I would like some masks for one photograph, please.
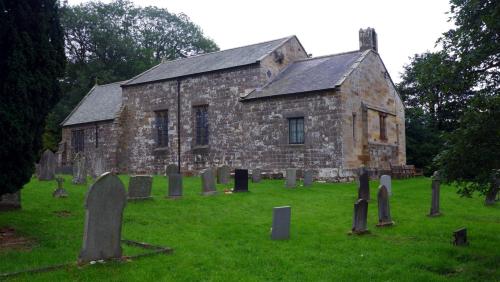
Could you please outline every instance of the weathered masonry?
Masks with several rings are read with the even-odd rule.
[[[105,156],[108,168],[130,173],[163,173],[166,165],[180,162],[182,172],[190,174],[210,166],[226,165],[278,173],[289,167],[314,169],[316,178],[338,181],[350,179],[358,167],[364,164],[369,168],[388,169],[390,164],[406,164],[405,144],[404,107],[391,79],[377,51],[377,35],[373,29],[360,30],[360,50],[310,59],[296,36],[162,63],[126,82],[95,86],[63,123],[63,137],[58,154],[62,163],[69,163],[76,151],[83,151],[91,157],[97,154]]]

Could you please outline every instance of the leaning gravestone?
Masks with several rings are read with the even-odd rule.
[[[85,156],[80,152],[78,152],[75,156],[73,166],[73,176],[72,183],[75,184],[85,184],[87,181],[86,160]]]
[[[500,178],[499,178],[493,173],[491,181],[491,185],[486,195],[485,202],[486,205],[493,205],[497,201],[498,195],[500,191]]]
[[[173,199],[180,198],[182,197],[183,189],[182,179],[182,175],[178,173],[170,173],[168,179],[168,193],[167,197]]]
[[[364,199],[367,201],[371,200],[370,199],[369,180],[369,178],[367,168],[363,167],[359,169],[358,191],[358,199]]]
[[[121,244],[120,246],[122,225],[123,211],[126,204],[126,191],[123,184],[118,177],[108,172],[100,176],[93,185],[91,185],[87,193],[85,203],[86,213],[84,229],[83,244],[78,261],[84,263],[92,261],[116,258],[121,258],[122,254]]]
[[[261,180],[261,170],[259,169],[253,169],[252,172],[252,182],[255,183],[259,183]]]
[[[387,175],[382,175],[380,178],[380,185],[382,185],[386,187],[387,191],[389,196],[392,196],[392,189],[391,176]]]
[[[208,168],[203,171],[201,175],[202,181],[202,195],[212,195],[217,194],[216,187],[216,183],[214,175],[214,171],[212,168]]]
[[[230,173],[230,169],[228,166],[224,165],[217,169],[217,183],[222,184],[227,184],[229,183]]]
[[[313,181],[313,171],[311,170],[304,170],[303,175],[303,185],[304,187],[308,187],[312,185]]]
[[[173,173],[178,174],[179,172],[179,167],[175,164],[171,164],[166,167],[166,176],[170,176]]]
[[[285,240],[290,238],[290,233],[291,211],[291,206],[283,206],[281,207],[274,207],[273,212],[273,219],[271,233],[271,240]]]
[[[57,189],[52,193],[53,197],[58,198],[64,198],[68,197],[68,194],[64,188],[63,189],[64,178],[60,177],[57,177],[56,180],[58,185]]]
[[[152,176],[146,175],[135,175],[137,176],[132,176],[129,181],[128,198],[128,200],[140,200],[151,199],[151,195],[152,183],[153,179]]]
[[[367,228],[367,221],[368,201],[365,199],[358,199],[356,203],[354,205],[353,226],[352,227],[351,234],[362,234],[367,233],[369,232]]]
[[[42,155],[40,162],[40,169],[39,180],[53,180],[55,176],[56,163],[56,159],[55,154],[51,151],[47,149]]]
[[[431,208],[429,216],[433,217],[435,216],[439,216],[440,214],[440,179],[439,172],[435,171],[432,177],[432,191]]]
[[[0,196],[0,211],[7,211],[19,209],[21,208],[21,190],[16,191],[18,192],[13,193],[9,193],[1,195]]]
[[[461,228],[453,232],[453,238],[454,236],[453,244],[457,246],[464,246],[469,244],[467,240],[467,229],[465,228]]]
[[[286,180],[285,187],[288,188],[295,188],[296,186],[296,174],[297,170],[293,168],[288,168],[290,169],[286,169]]]
[[[248,192],[248,170],[244,169],[235,169],[235,186],[233,190],[233,192]]]
[[[389,201],[389,197],[388,190],[384,185],[380,185],[378,191],[377,197],[378,201],[378,207],[379,223],[376,225],[379,227],[389,226],[394,224],[394,223],[391,218]]]

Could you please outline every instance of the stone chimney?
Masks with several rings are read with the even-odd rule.
[[[360,51],[364,51],[370,49],[371,49],[378,52],[377,34],[373,28],[368,27],[368,28],[359,30],[359,39]]]

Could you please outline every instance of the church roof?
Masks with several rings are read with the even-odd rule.
[[[120,84],[125,82],[118,82],[102,85],[95,85],[61,124],[64,126],[86,123],[108,120],[113,120],[120,108],[122,103],[122,91]]]
[[[357,66],[370,50],[365,51],[355,51],[307,59],[299,60],[291,64],[266,85],[249,93],[248,95],[242,98],[243,101],[261,98],[322,90],[331,89],[335,88],[341,85],[344,80]]]
[[[133,78],[123,85],[125,86],[175,78],[190,75],[241,66],[257,63],[264,57],[279,47],[294,36],[278,39],[246,46],[209,53],[194,56],[161,63],[154,67]]]

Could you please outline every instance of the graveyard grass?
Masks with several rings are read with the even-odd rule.
[[[56,181],[40,181],[33,179],[22,191],[22,210],[0,213],[0,227],[9,226],[15,228],[19,234],[35,241],[29,250],[0,250],[0,273],[11,272],[68,262],[74,263],[60,270],[35,274],[24,274],[9,279],[23,281],[220,281],[445,281],[500,281],[500,202],[493,206],[484,206],[484,197],[460,198],[450,186],[441,185],[441,216],[433,218],[427,216],[430,210],[431,182],[428,178],[392,181],[391,214],[396,224],[391,227],[377,228],[376,180],[370,183],[371,200],[369,204],[368,224],[371,234],[356,236],[346,235],[352,226],[353,207],[357,194],[356,183],[340,184],[314,183],[311,188],[285,189],[283,180],[264,180],[259,184],[249,183],[250,192],[226,195],[221,192],[232,185],[217,185],[220,194],[213,196],[200,196],[201,182],[197,177],[184,178],[184,198],[176,200],[165,199],[167,183],[166,177],[155,175],[153,183],[153,200],[127,203],[124,214],[122,238],[175,248],[173,254],[152,256],[125,262],[109,262],[79,267],[75,264],[82,242],[84,211],[83,204],[87,185],[71,185],[71,177],[65,176],[65,187],[69,194],[69,199],[53,199],[51,193],[57,186]],[[270,241],[273,206],[291,205],[292,209],[291,239],[287,241]],[[456,247],[451,244],[453,230],[467,226],[470,245],[466,247]],[[138,254],[145,250],[124,246],[124,255]],[[72,215],[65,217],[57,216],[57,211],[70,211]],[[129,176],[120,176],[127,187]]]

